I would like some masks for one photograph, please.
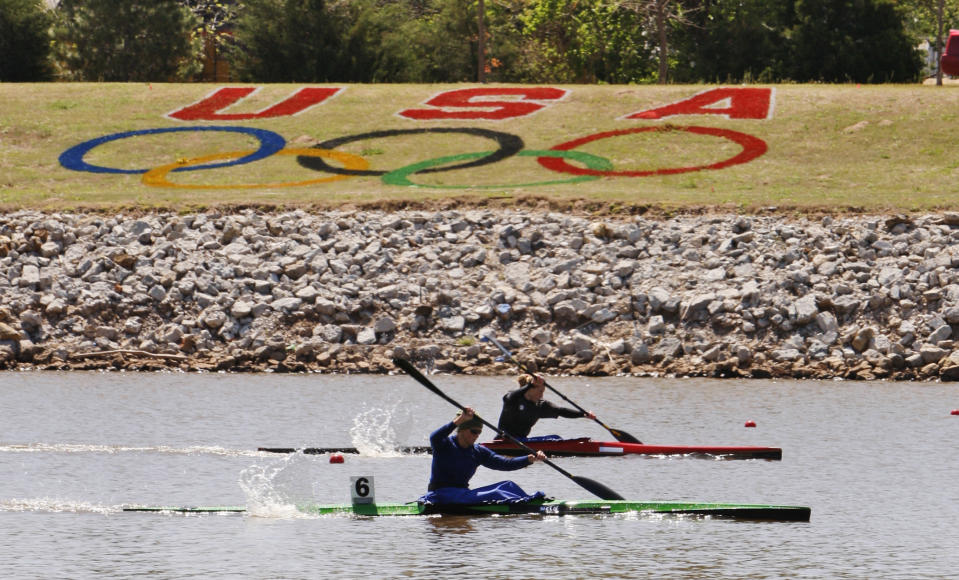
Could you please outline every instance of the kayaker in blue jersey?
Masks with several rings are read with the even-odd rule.
[[[518,377],[520,388],[509,392],[503,398],[503,406],[498,424],[498,429],[522,440],[528,438],[531,430],[538,420],[542,418],[585,418],[595,419],[595,415],[591,412],[582,412],[576,409],[561,407],[543,399],[546,387],[545,381],[540,375],[526,374]],[[545,436],[533,439],[558,439],[558,436]]]
[[[453,420],[434,431],[429,438],[432,448],[432,465],[428,493],[419,499],[420,503],[445,504],[472,503],[502,503],[523,502],[546,497],[541,490],[530,495],[512,481],[504,481],[474,489],[469,489],[469,482],[480,465],[491,469],[505,471],[517,470],[547,458],[542,451],[525,456],[515,457],[502,456],[476,443],[484,425],[471,407],[466,407]]]

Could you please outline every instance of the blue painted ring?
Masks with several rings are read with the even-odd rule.
[[[211,131],[241,133],[253,136],[260,142],[260,148],[248,155],[229,161],[177,168],[173,171],[193,171],[226,167],[250,163],[271,156],[285,147],[287,141],[280,135],[269,130],[245,127],[221,126],[200,126],[196,127],[174,127],[149,129],[117,133],[100,137],[84,142],[65,151],[59,157],[60,164],[67,169],[97,173],[130,174],[143,174],[151,169],[121,169],[94,165],[83,161],[84,156],[98,146],[109,142],[136,136],[178,132]]]

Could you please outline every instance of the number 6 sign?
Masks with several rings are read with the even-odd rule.
[[[351,476],[350,480],[351,484],[351,499],[353,504],[370,504],[375,503],[374,486],[374,476]]]

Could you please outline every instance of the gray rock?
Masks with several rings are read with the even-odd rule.
[[[938,327],[927,337],[926,342],[933,344],[937,344],[942,341],[949,339],[952,334],[952,329],[950,325],[945,324]]]
[[[647,329],[650,334],[660,334],[664,332],[666,328],[664,321],[663,316],[659,315],[655,315],[650,317],[648,327]]]
[[[394,320],[389,317],[381,317],[374,322],[373,329],[376,334],[388,333],[395,331],[397,327]]]
[[[37,286],[40,281],[40,272],[38,266],[31,264],[25,264],[23,267],[19,283],[20,287],[31,286]]]
[[[271,309],[278,311],[292,312],[297,310],[302,306],[303,300],[296,297],[288,297],[284,298],[281,298],[270,303]]]
[[[202,319],[203,324],[212,329],[216,330],[223,326],[227,320],[227,315],[221,310],[215,309],[204,313],[203,312]]]
[[[803,355],[798,349],[792,348],[787,349],[780,349],[772,351],[771,356],[772,359],[778,362],[790,362],[800,360]]]
[[[638,342],[640,343],[634,344],[630,352],[630,360],[633,365],[639,365],[648,363],[652,358],[648,345],[644,342]]]
[[[794,316],[792,317],[796,325],[802,326],[812,322],[819,312],[815,297],[812,295],[805,295],[794,303]]]
[[[921,346],[919,353],[923,362],[924,363],[936,363],[949,353],[945,350],[934,345],[925,344]]]
[[[248,317],[253,313],[253,304],[243,300],[237,300],[231,307],[230,314],[235,318],[240,319]]]
[[[647,298],[650,306],[651,312],[656,313],[662,311],[664,306],[673,298],[672,294],[660,287],[652,287],[647,294]]]
[[[458,315],[441,319],[440,324],[442,328],[448,332],[462,332],[465,328],[465,317]]]
[[[820,329],[823,333],[832,332],[837,332],[839,328],[837,320],[834,314],[830,312],[819,312],[816,316],[816,322]]]
[[[679,339],[666,337],[657,344],[656,344],[652,351],[652,355],[655,360],[661,360],[667,358],[675,358],[680,356],[684,353],[683,344]]]
[[[366,345],[371,345],[376,343],[377,339],[374,329],[370,328],[364,328],[357,333],[356,340],[357,344]]]
[[[342,342],[343,332],[340,326],[331,324],[326,325],[320,325],[313,328],[313,336],[328,343],[337,343]]]

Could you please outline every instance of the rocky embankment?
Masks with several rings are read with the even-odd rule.
[[[502,373],[512,370],[495,348],[476,338],[490,331],[522,358],[535,359],[542,372],[593,375],[633,373],[683,376],[938,379],[959,379],[959,215],[788,218],[782,215],[714,215],[651,219],[638,217],[604,218],[532,210],[464,209],[460,211],[352,211],[267,213],[250,209],[227,213],[119,215],[22,212],[0,215],[0,368],[260,371],[389,372],[395,355],[410,357],[421,367],[454,373]]]

